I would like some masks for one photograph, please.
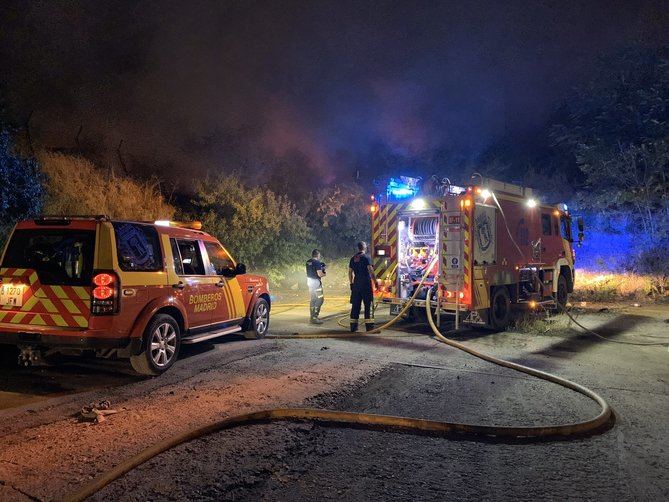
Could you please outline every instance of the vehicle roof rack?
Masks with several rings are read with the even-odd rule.
[[[35,220],[45,220],[43,221],[52,220],[106,220],[111,219],[106,215],[42,215],[35,218]]]

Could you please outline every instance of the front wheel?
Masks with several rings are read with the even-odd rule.
[[[558,281],[556,297],[557,311],[559,312],[564,310],[568,301],[568,290],[567,281],[564,275],[560,274]]]
[[[137,355],[131,356],[130,361],[131,365],[136,372],[145,375],[149,375],[153,376],[161,374],[171,367],[178,357],[181,341],[181,335],[179,326],[175,319],[171,316],[166,314],[158,314],[151,319],[144,333],[143,346],[143,351]]]
[[[251,312],[249,330],[243,333],[247,339],[260,339],[264,338],[268,331],[270,316],[270,312],[269,303],[263,298],[259,298],[256,302]]]

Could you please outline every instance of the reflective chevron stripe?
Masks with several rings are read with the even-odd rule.
[[[82,286],[42,285],[39,281],[38,275],[33,269],[1,268],[0,273],[3,283],[14,283],[19,282],[27,286],[21,307],[6,305],[0,309],[0,322],[14,324],[25,324],[39,326],[70,327],[83,328],[88,327],[88,318],[90,314],[90,288]]]

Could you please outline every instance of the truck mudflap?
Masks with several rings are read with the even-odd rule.
[[[461,321],[465,324],[473,325],[486,326],[488,325],[488,310],[471,310],[468,315]]]

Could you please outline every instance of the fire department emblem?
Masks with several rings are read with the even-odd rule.
[[[479,249],[484,252],[488,250],[491,245],[492,241],[491,219],[487,213],[482,213],[475,219],[476,236],[478,243]]]

